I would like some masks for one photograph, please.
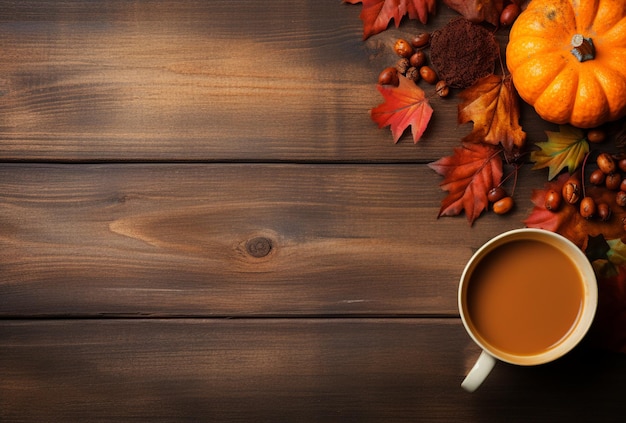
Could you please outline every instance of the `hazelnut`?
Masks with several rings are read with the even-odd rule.
[[[388,67],[382,70],[378,78],[378,83],[382,85],[392,85],[397,86],[399,83],[398,73],[396,67]]]
[[[411,43],[413,47],[418,48],[424,47],[428,45],[430,41],[430,34],[426,32],[423,32],[418,34],[411,39]]]
[[[414,82],[419,80],[420,79],[420,75],[418,69],[414,67],[409,67],[411,68],[407,69],[406,74],[407,79],[414,81]]]
[[[593,198],[587,196],[582,199],[580,203],[580,215],[584,218],[588,219],[593,217],[596,213],[596,204]]]
[[[592,143],[599,143],[605,140],[607,134],[603,131],[598,129],[591,129],[587,134],[587,140]]]
[[[410,63],[410,65],[419,69],[421,66],[425,65],[426,61],[426,57],[425,53],[421,50],[417,50],[409,59]]]
[[[449,94],[449,88],[445,82],[446,81],[441,80],[436,83],[436,87],[435,87],[437,94],[441,97],[447,97]]]
[[[514,201],[512,197],[508,196],[507,196],[497,201],[493,204],[493,210],[495,214],[501,215],[505,214],[512,210],[512,209],[514,205]]]
[[[427,83],[431,84],[435,84],[437,82],[438,78],[434,70],[428,66],[422,66],[420,69],[420,74],[423,80],[424,79]]]
[[[395,43],[394,44],[394,52],[399,56],[403,58],[408,58],[414,53],[414,49],[413,48],[409,42],[403,39],[397,39]]]
[[[575,204],[580,200],[581,192],[581,185],[579,180],[575,177],[571,177],[564,185],[562,189],[562,195],[564,200],[570,204]]]
[[[504,26],[511,26],[517,18],[521,12],[520,6],[513,2],[506,6],[502,11],[500,17],[500,24]]]
[[[488,201],[494,203],[503,198],[507,195],[505,189],[501,186],[495,186],[490,189],[487,194]]]
[[[611,216],[612,213],[610,208],[608,204],[606,203],[601,203],[597,205],[597,214],[600,219],[600,220],[605,222],[609,220]]]
[[[550,190],[546,193],[545,200],[545,206],[547,210],[554,212],[558,211],[561,205],[562,201],[562,194],[554,190]]]
[[[402,58],[397,61],[395,66],[397,70],[398,73],[404,75],[409,68],[410,68],[410,63],[408,59],[406,58]]]
[[[604,183],[606,175],[605,174],[602,170],[598,169],[596,169],[590,174],[589,178],[589,182],[594,185],[600,185]]]
[[[607,175],[606,174],[605,184],[606,188],[610,190],[615,190],[613,191],[620,189],[621,181],[622,183],[622,178],[620,174],[616,172],[614,172]]]
[[[613,173],[616,169],[616,164],[613,158],[609,153],[604,152],[599,154],[596,160],[599,169],[606,174]]]

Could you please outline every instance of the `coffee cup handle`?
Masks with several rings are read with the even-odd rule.
[[[478,359],[461,384],[462,388],[469,392],[474,392],[483,382],[489,374],[495,365],[496,360],[493,356],[483,350]]]

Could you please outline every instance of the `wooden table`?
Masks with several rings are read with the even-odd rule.
[[[457,283],[464,265],[475,249],[497,233],[520,227],[531,209],[530,191],[543,185],[547,174],[523,168],[516,194],[518,208],[508,216],[484,215],[471,228],[464,217],[436,219],[442,197],[440,177],[425,165],[450,153],[472,126],[456,124],[457,97],[431,100],[436,113],[423,139],[415,146],[407,135],[395,146],[388,129],[381,130],[369,119],[368,110],[382,101],[374,86],[379,71],[396,61],[390,47],[397,36],[425,30],[413,21],[362,42],[361,7],[334,1],[175,0],[0,1],[0,422],[142,421],[361,422],[439,421],[486,422],[623,421],[626,360],[624,356],[594,350],[585,344],[556,363],[527,369],[499,363],[485,384],[472,395],[458,386],[480,351],[464,332],[456,307]],[[521,121],[531,141],[545,140],[544,130],[555,128],[541,122],[527,106]],[[426,30],[440,27],[457,14],[442,6]]]

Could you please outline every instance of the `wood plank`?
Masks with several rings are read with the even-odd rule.
[[[0,315],[13,316],[132,314],[196,315],[423,314],[456,314],[456,287],[465,262],[482,243],[500,232],[519,227],[531,208],[530,187],[542,186],[546,173],[524,169],[516,194],[519,204],[516,212],[504,217],[488,214],[470,227],[464,217],[439,219],[440,177],[423,165],[94,165],[4,164],[0,170]]]
[[[300,0],[265,2],[251,0],[189,1],[167,0],[130,2],[117,0],[94,2],[74,0],[45,1],[0,2],[0,34],[4,58],[0,66],[0,160],[75,161],[183,160],[200,161],[329,161],[410,162],[432,160],[447,154],[471,128],[470,124],[456,127],[457,98],[439,99],[431,86],[421,83],[430,95],[436,112],[418,149],[408,134],[398,146],[393,144],[389,129],[379,130],[367,112],[383,100],[374,87],[379,71],[397,61],[390,47],[398,36],[439,28],[457,14],[444,6],[426,28],[406,21],[399,31],[394,28],[362,42],[361,6],[330,2]],[[524,113],[524,126],[534,140],[543,140],[545,126],[529,108]],[[498,36],[506,41],[506,30]]]
[[[384,421],[497,422],[505,418],[507,422],[612,421],[624,415],[623,382],[626,372],[626,357],[602,354],[582,348],[556,363],[535,368],[514,367],[500,362],[482,387],[473,394],[464,393],[458,384],[478,352],[464,332],[458,319],[323,319],[147,320],[121,320],[1,321],[0,328],[0,419],[5,422],[76,421],[102,422],[113,421],[244,421],[267,422],[285,421],[364,422]]]

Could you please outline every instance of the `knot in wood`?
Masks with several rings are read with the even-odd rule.
[[[250,255],[254,257],[259,258],[267,256],[270,252],[272,248],[272,244],[270,240],[264,237],[255,237],[255,238],[248,240],[246,244],[246,250]]]

